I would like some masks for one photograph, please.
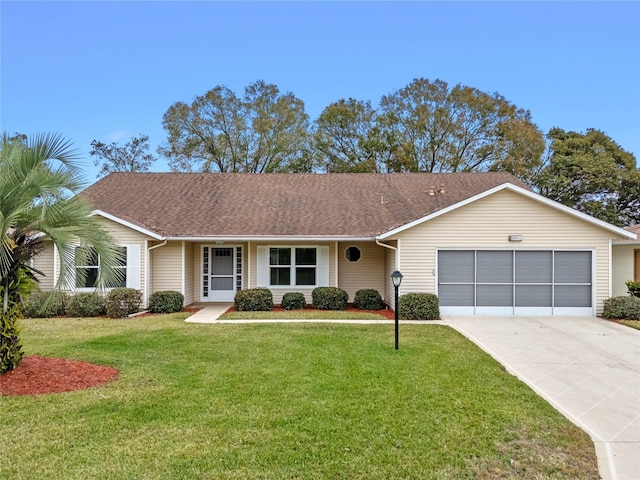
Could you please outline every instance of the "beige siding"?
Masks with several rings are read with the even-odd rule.
[[[169,241],[166,245],[158,247],[150,252],[151,276],[151,283],[149,291],[150,294],[160,291],[172,290],[182,292],[182,241]]]
[[[255,288],[257,284],[257,246],[329,246],[329,286],[337,286],[336,256],[336,242],[260,242],[250,243],[250,263],[251,261],[249,276],[250,282],[249,284],[251,288]],[[313,288],[287,287],[270,288],[273,294],[275,304],[280,304],[284,294],[288,292],[300,292],[304,294],[307,302],[311,303],[311,295]]]
[[[373,242],[342,242],[338,244],[338,286],[348,293],[350,303],[354,299],[356,291],[363,289],[376,289],[384,299],[385,296],[385,285],[384,281],[385,267],[385,248],[377,245]],[[345,252],[351,246],[361,249],[361,258],[356,262],[351,262],[346,259]]]
[[[613,234],[601,228],[510,191],[501,191],[398,234],[401,246],[400,269],[404,276],[400,293],[415,292],[436,292],[436,250],[445,248],[546,249],[591,249],[595,251],[595,261],[596,273],[593,280],[595,285],[597,310],[601,311],[603,301],[609,297],[609,240]],[[523,235],[523,242],[508,242],[508,236],[513,234]]]
[[[193,275],[194,255],[195,244],[191,242],[184,242],[184,269],[185,288],[183,293],[185,298],[185,305],[188,305],[197,301],[195,297],[197,290],[195,280],[195,275]]]
[[[40,275],[35,275],[39,280],[38,287],[43,291],[49,291],[53,289],[55,285],[55,274],[54,265],[55,261],[54,256],[55,255],[52,241],[45,241],[45,248],[36,256],[32,259],[32,266],[44,274],[44,276]]]
[[[634,279],[634,250],[640,249],[640,245],[614,245],[612,249],[612,296],[624,296],[628,295],[628,290],[625,281]]]

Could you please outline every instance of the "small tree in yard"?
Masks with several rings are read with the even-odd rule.
[[[34,285],[40,272],[32,267],[30,260],[42,250],[45,240],[51,241],[57,248],[60,260],[60,269],[57,287],[66,284],[70,270],[74,268],[73,258],[76,246],[91,248],[100,255],[101,263],[97,283],[99,288],[115,284],[121,274],[116,267],[118,263],[118,251],[109,234],[100,224],[97,217],[89,216],[92,208],[76,195],[84,186],[74,152],[70,148],[70,143],[58,135],[39,135],[31,139],[11,138],[5,134],[0,139],[0,284],[0,374],[16,368],[23,356],[17,321],[21,317],[24,297]]]

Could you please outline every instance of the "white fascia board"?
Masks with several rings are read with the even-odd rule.
[[[383,240],[418,225],[486,197],[495,193],[506,189],[523,195],[533,200],[563,212],[616,234],[622,236],[632,239],[637,239],[636,235],[628,231],[583,213],[554,201],[534,192],[507,182],[497,186],[450,206],[378,236],[378,240]]]
[[[267,241],[269,242],[276,241],[280,242],[305,241],[324,241],[328,242],[341,241],[375,241],[374,237],[333,236],[332,236],[169,236],[162,238],[168,240],[179,240],[205,242],[243,242],[254,241],[263,242]]]
[[[131,223],[120,218],[100,210],[95,210],[91,212],[91,216],[97,215],[105,218],[119,224],[131,229],[149,236],[157,240],[165,240],[165,237],[161,236],[156,233]]]
[[[618,240],[614,239],[612,242],[612,246],[614,247],[618,246],[633,245],[640,245],[640,239],[639,237],[636,241],[630,240]]]

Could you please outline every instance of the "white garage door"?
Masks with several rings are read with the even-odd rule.
[[[593,315],[592,259],[592,251],[565,251],[483,250],[439,250],[438,255],[438,294],[442,314],[563,315]]]

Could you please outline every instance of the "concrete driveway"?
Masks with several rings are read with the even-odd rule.
[[[444,323],[456,329],[504,365],[507,370],[518,377],[574,423],[588,433],[594,442],[601,476],[606,480],[640,480],[640,331],[593,317],[481,317],[444,317]]]

